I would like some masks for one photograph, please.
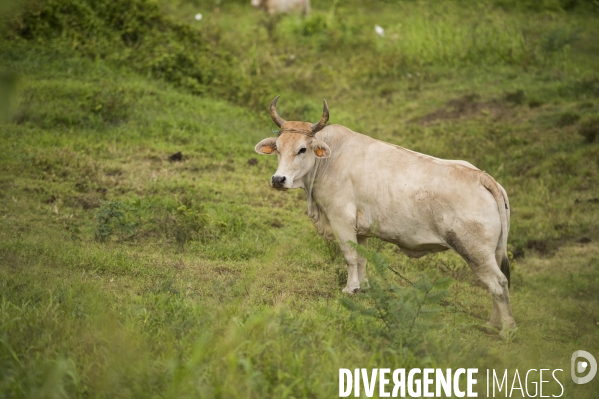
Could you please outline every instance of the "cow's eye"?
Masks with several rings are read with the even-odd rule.
[[[306,148],[301,148],[298,153],[298,154],[302,154],[306,152]]]

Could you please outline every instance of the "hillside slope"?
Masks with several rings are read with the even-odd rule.
[[[18,90],[9,119],[0,125],[0,397],[329,397],[338,395],[338,368],[478,367],[482,396],[486,369],[564,369],[557,373],[568,397],[593,398],[597,385],[575,386],[570,379],[570,355],[578,348],[599,354],[599,119],[599,75],[595,69],[597,17],[591,13],[545,13],[499,9],[490,3],[479,9],[445,1],[438,9],[426,3],[318,4],[309,18],[289,16],[271,20],[244,3],[222,4],[217,12],[212,4],[131,2],[149,9],[132,9],[129,24],[119,25],[106,16],[121,9],[102,9],[102,2],[70,1],[71,9],[54,0],[36,5],[55,14],[19,14],[13,22],[42,29],[12,30],[2,44],[1,69],[19,75]],[[377,138],[439,157],[467,160],[491,174],[506,188],[513,208],[509,241],[513,269],[511,296],[518,332],[506,342],[478,330],[490,313],[491,297],[454,252],[411,260],[376,239],[368,245],[394,270],[411,281],[446,277],[454,280],[431,321],[389,332],[383,322],[355,309],[378,309],[385,289],[348,298],[341,294],[347,271],[335,245],[320,239],[307,216],[303,191],[276,192],[267,186],[277,160],[253,153],[254,144],[274,133],[267,111],[270,98],[282,93],[280,113],[287,119],[318,120],[322,98],[327,97],[333,122]],[[383,289],[389,283],[420,295],[391,271],[378,281],[373,265],[368,270]],[[193,74],[205,64],[215,73],[203,81]],[[386,28],[385,39],[373,34],[374,22]],[[82,12],[96,30],[73,23],[79,20]],[[553,382],[543,394],[559,394],[561,388]],[[473,45],[472,28],[487,42]],[[195,11],[205,13],[201,26],[192,19]],[[196,49],[203,53],[188,59],[180,56]],[[140,28],[132,45],[131,26]]]

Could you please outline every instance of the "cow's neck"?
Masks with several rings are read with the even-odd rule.
[[[309,197],[314,195],[318,188],[319,183],[324,183],[327,179],[330,167],[336,160],[339,156],[342,150],[341,148],[347,141],[347,134],[352,132],[340,126],[333,125],[316,134],[316,138],[326,143],[331,151],[331,156],[323,159],[317,159],[313,168],[303,178],[303,186],[309,198]]]
[[[316,225],[320,233],[324,235],[322,230],[327,228],[323,225],[328,223],[326,216],[321,215],[321,210],[318,204],[319,185],[327,185],[326,181],[329,176],[329,170],[342,152],[342,147],[350,140],[353,133],[350,130],[338,125],[333,125],[316,134],[316,138],[326,143],[329,147],[331,151],[331,156],[324,159],[317,159],[313,168],[303,178],[303,187],[306,193],[308,209],[308,214]]]

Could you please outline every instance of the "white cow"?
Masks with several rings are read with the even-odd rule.
[[[396,244],[407,256],[416,258],[431,253],[453,249],[463,258],[478,277],[488,288],[494,299],[489,325],[505,334],[515,327],[509,300],[509,264],[507,256],[507,243],[510,215],[509,201],[506,192],[492,177],[465,161],[445,160],[422,154],[354,132],[341,125],[326,126],[330,114],[325,100],[322,119],[316,124],[283,120],[276,111],[277,96],[271,103],[271,118],[281,128],[278,137],[264,139],[254,147],[259,154],[278,154],[278,169],[271,179],[271,187],[280,190],[299,188],[306,190],[309,214],[321,235],[328,239],[337,239],[348,266],[348,280],[343,292],[355,294],[366,281],[366,260],[360,257],[352,243],[365,244],[367,237],[374,235],[385,241]]]
[[[300,12],[304,14],[308,14],[310,10],[310,0],[252,0],[251,3],[253,7],[265,9],[270,15],[281,13]]]

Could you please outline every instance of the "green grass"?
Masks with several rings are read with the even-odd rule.
[[[83,6],[88,19],[66,17],[60,35],[56,27],[24,37],[11,30],[2,44],[1,70],[19,75],[8,119],[0,126],[0,397],[224,397],[337,397],[339,368],[478,367],[482,397],[485,369],[563,368],[564,397],[595,398],[598,381],[576,387],[569,378],[570,355],[580,348],[599,356],[599,140],[591,139],[599,112],[597,15],[583,7],[570,12],[499,8],[490,3],[474,6],[464,2],[420,3],[320,2],[306,19],[294,16],[271,20],[245,2],[224,2],[216,14],[214,2],[163,2],[149,9],[160,23],[137,26],[141,44],[129,47],[120,29]],[[303,192],[270,190],[268,180],[277,166],[273,157],[258,157],[252,147],[273,132],[266,106],[280,93],[280,114],[287,119],[318,120],[322,97],[327,98],[333,122],[377,138],[439,157],[466,160],[489,172],[506,188],[511,202],[512,305],[519,328],[515,338],[506,342],[478,330],[490,315],[491,297],[454,252],[410,260],[382,242],[370,243],[392,268],[411,280],[439,275],[455,279],[439,312],[414,343],[393,340],[378,321],[349,310],[343,301],[371,309],[377,301],[367,294],[348,298],[341,294],[347,274],[337,250],[318,236],[307,215]],[[156,59],[175,61],[190,49],[202,52],[183,68],[155,69]],[[98,28],[93,38],[71,21],[88,21]],[[204,64],[216,71],[208,80],[198,79],[194,72]],[[406,285],[399,277],[387,272],[388,284]],[[386,28],[385,39],[374,35],[374,23]],[[169,162],[168,157],[181,150],[181,162]],[[197,11],[205,14],[201,24],[192,19]]]

